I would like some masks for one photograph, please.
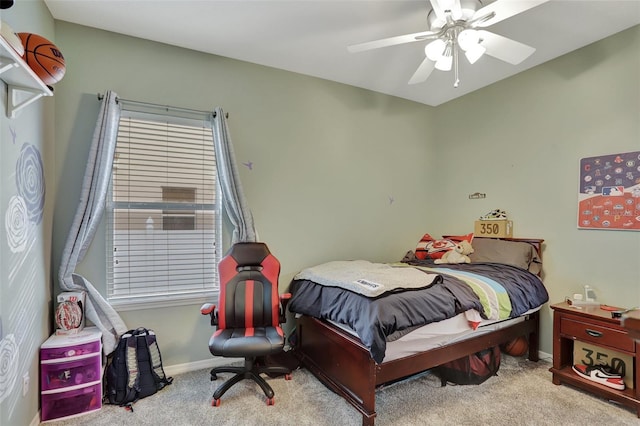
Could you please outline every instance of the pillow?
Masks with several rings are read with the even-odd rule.
[[[440,239],[434,239],[430,234],[426,234],[422,237],[417,246],[415,252],[416,259],[439,259],[448,251],[452,250],[458,242],[465,240],[472,243],[474,233],[470,233],[470,234],[458,236],[447,236]]]
[[[515,266],[529,271],[535,274],[539,274],[541,270],[541,261],[536,250],[531,244],[524,242],[502,240],[487,238],[479,238],[475,239],[473,243],[474,253],[469,255],[471,262],[492,262],[505,264]]]

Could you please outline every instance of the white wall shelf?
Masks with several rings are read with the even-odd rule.
[[[53,92],[34,72],[1,35],[0,37],[0,77],[7,85],[8,89],[7,104],[6,109],[8,118],[14,118],[19,111],[43,96],[52,96]]]

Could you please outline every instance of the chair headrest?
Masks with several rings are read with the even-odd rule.
[[[257,242],[241,242],[233,245],[227,254],[227,256],[233,257],[237,263],[237,267],[242,267],[261,266],[264,260],[270,253],[270,251],[265,243]]]

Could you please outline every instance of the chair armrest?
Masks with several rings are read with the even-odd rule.
[[[291,293],[284,293],[279,296],[280,300],[280,323],[285,323],[286,321],[286,314],[287,308],[286,310],[289,300],[291,299],[292,295]]]
[[[211,303],[204,303],[200,309],[201,314],[204,315],[210,315],[211,319],[211,325],[214,326],[218,324],[218,312],[216,308],[216,305]]]
[[[215,304],[209,303],[204,303],[200,309],[201,314],[204,315],[210,315],[215,309]]]

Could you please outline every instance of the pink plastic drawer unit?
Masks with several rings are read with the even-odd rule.
[[[73,361],[53,363],[42,363],[41,368],[41,390],[45,391],[86,384],[100,380],[101,364],[101,357],[99,353],[94,355]]]
[[[42,421],[62,418],[97,410],[101,408],[102,390],[102,385],[99,383],[94,385],[68,391],[55,393],[42,394],[42,398],[41,417]]]
[[[101,332],[95,327],[85,327],[82,331],[71,335],[53,335],[40,346],[41,421],[56,420],[72,416],[77,416],[100,409],[102,404],[102,355]]]

